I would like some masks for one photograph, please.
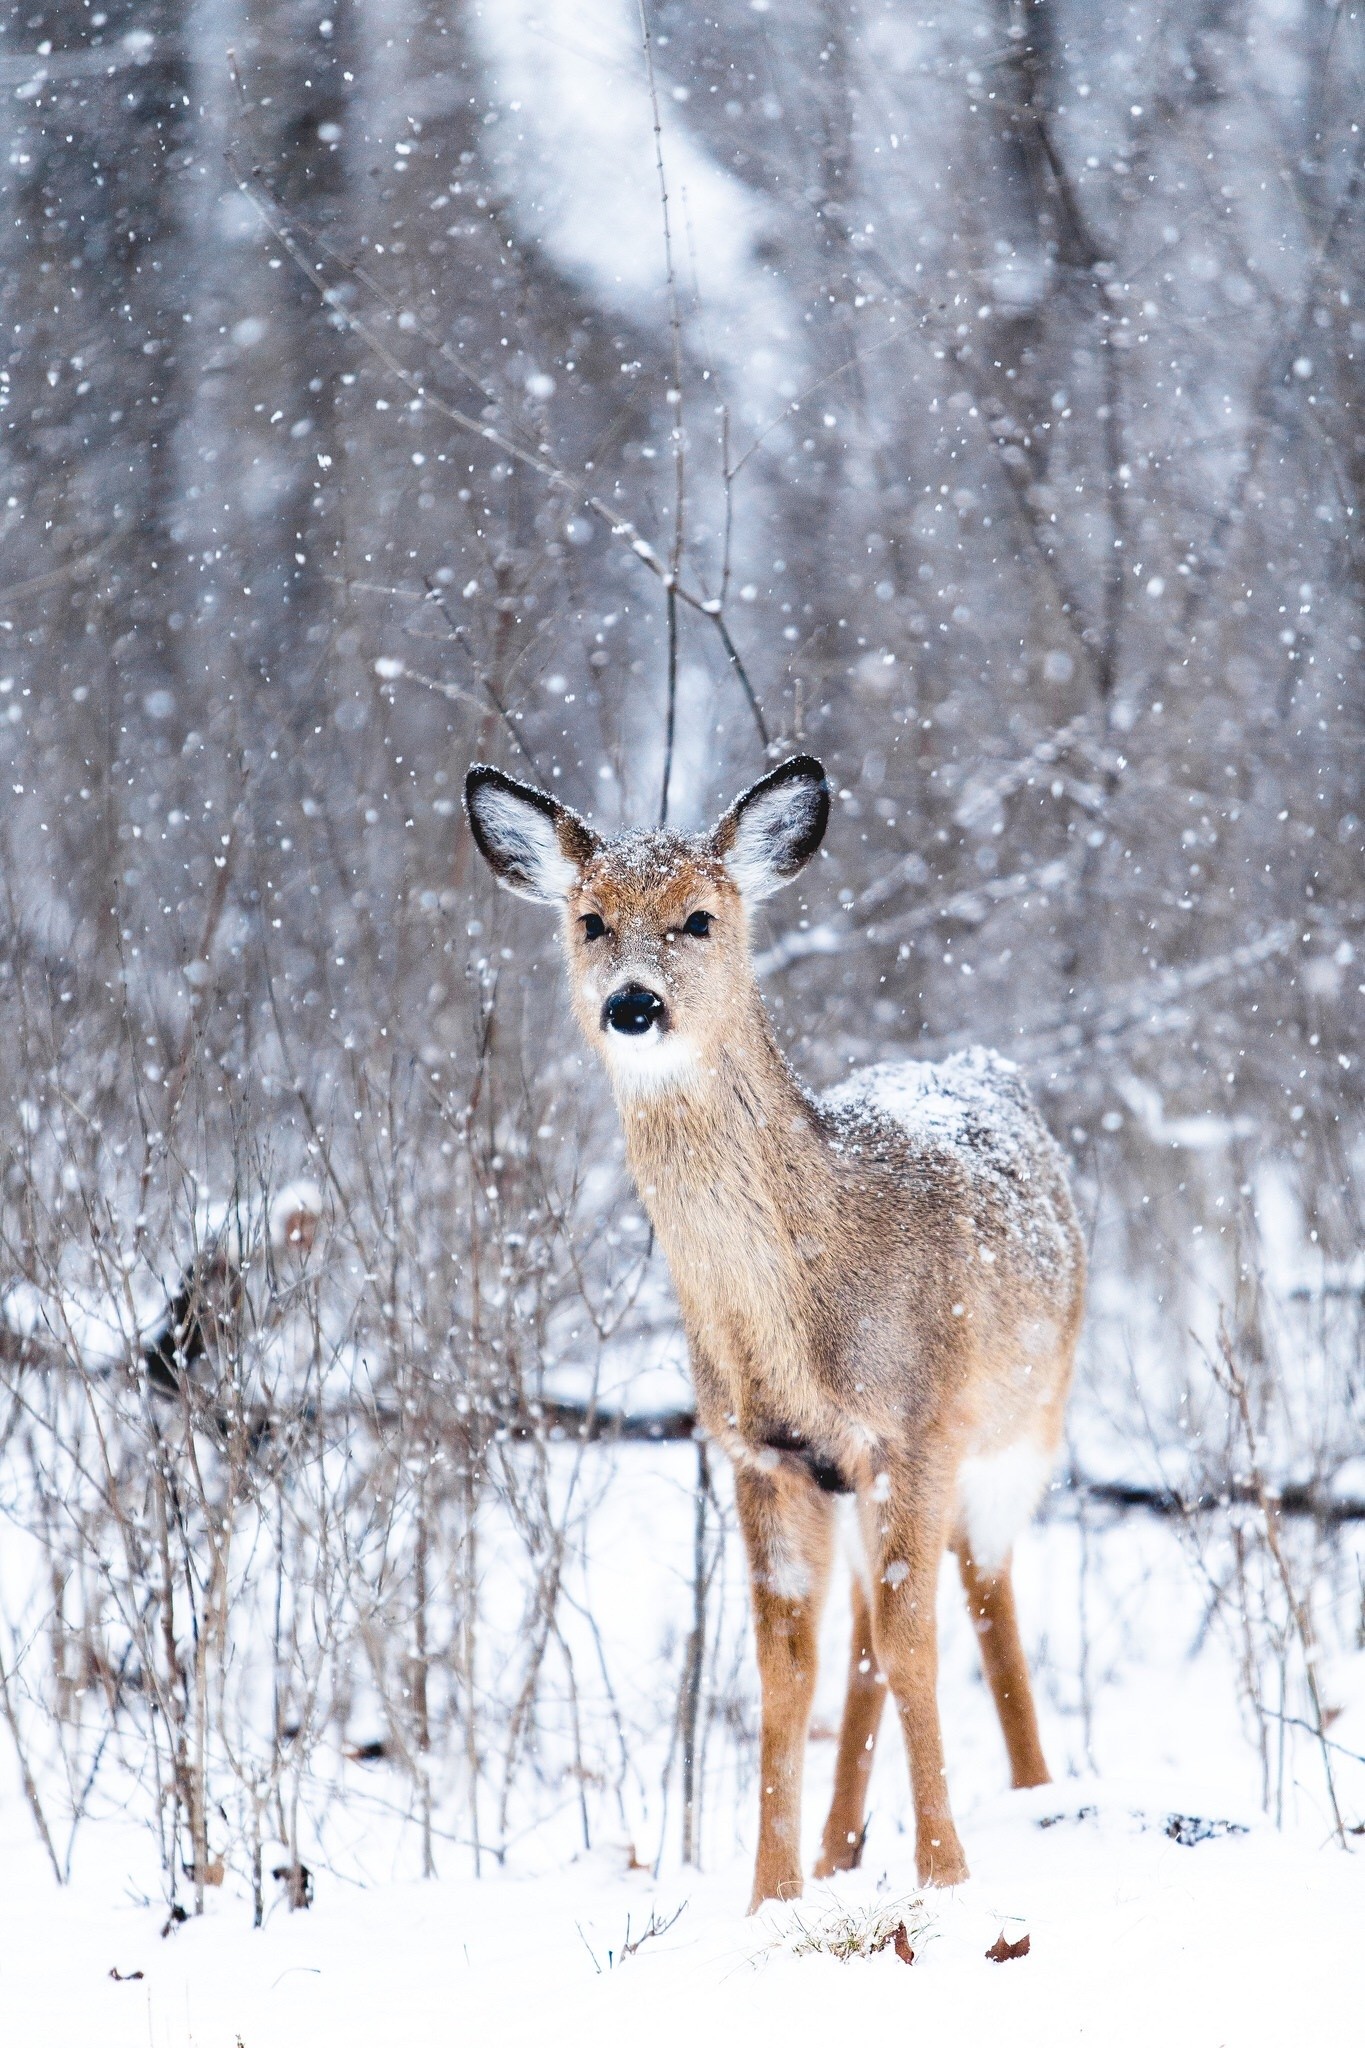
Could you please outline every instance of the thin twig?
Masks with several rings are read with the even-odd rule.
[[[681,604],[710,620],[720,636],[729,664],[740,681],[765,753],[771,744],[768,729],[744,665],[723,618],[722,602],[685,583],[632,522],[540,450],[530,450],[495,424],[478,419],[446,400],[392,351],[368,321],[345,305],[320,268],[301,247],[294,217],[270,191],[258,166],[244,173],[231,149],[226,159],[239,190],[257,210],[268,229],[335,318],[361,341],[397,381],[425,406],[471,435],[478,437],[588,510],[667,589],[671,583]]]
[[[11,1697],[9,1676],[0,1655],[0,1707],[11,1733],[19,1766],[24,1794],[59,1887],[65,1882],[62,1866],[58,1860]]]
[[[1244,1438],[1252,1493],[1261,1515],[1266,1544],[1278,1576],[1300,1646],[1314,1723],[1312,1731],[1322,1749],[1323,1765],[1337,1839],[1345,1847],[1345,1827],[1338,1803],[1334,1775],[1328,1753],[1324,1710],[1317,1678],[1317,1649],[1310,1611],[1297,1590],[1279,1539],[1278,1523],[1282,1505],[1265,1482],[1260,1461],[1257,1434],[1245,1377],[1237,1363],[1225,1324],[1220,1316],[1217,1343],[1217,1361],[1209,1360],[1216,1380],[1234,1402]]]
[[[638,0],[638,13],[650,100],[664,252],[674,386],[666,395],[672,411],[671,436],[674,453],[674,525],[666,587],[667,651],[665,742],[659,817],[660,827],[667,823],[674,743],[678,650],[677,584],[683,560],[686,493],[686,472],[683,406],[683,367],[681,325],[673,254],[668,190],[653,53],[645,0]]]
[[[465,654],[483,691],[514,742],[534,772],[540,773],[535,755],[520,733],[515,722],[492,680],[475,654],[463,629],[451,616],[443,593],[431,578],[426,578],[426,598],[439,611],[449,630],[450,636]]]
[[[678,621],[676,591],[671,585],[666,594],[667,616],[667,694],[663,769],[659,821],[661,827],[667,824],[675,732],[678,650]]]

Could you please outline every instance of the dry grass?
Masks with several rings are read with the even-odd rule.
[[[898,1930],[903,1927],[910,1947],[917,1954],[931,1934],[932,1924],[918,1896],[890,1898],[865,1907],[851,1906],[831,1898],[823,1905],[813,1909],[807,1904],[793,1912],[789,1925],[776,1937],[770,1948],[795,1956],[828,1955],[842,1962],[874,1956],[895,1945]]]

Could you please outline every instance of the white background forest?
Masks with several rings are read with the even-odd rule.
[[[870,2018],[1041,2038],[1337,2039],[1365,1825],[1365,1249],[1362,1245],[1365,760],[1365,15],[1354,0],[712,0],[366,0],[18,0],[0,42],[0,1682],[5,1998],[26,2041],[366,2041],[458,2021],[520,2037],[838,2025],[856,1989]],[[728,1471],[693,1438],[684,1354],[666,1273],[626,1178],[609,1092],[569,1020],[551,920],[493,889],[458,809],[472,758],[549,786],[600,825],[704,825],[772,760],[818,753],[838,792],[823,856],[756,926],[759,979],[783,1045],[813,1086],[866,1062],[990,1043],[1019,1061],[1072,1165],[1094,1276],[1065,1459],[1017,1567],[1055,1787],[1010,1796],[968,1627],[945,1597],[943,1703],[954,1798],[976,1877],[958,1898],[914,1904],[904,1757],[884,1738],[863,1871],[788,1914],[745,1923],[758,1709]],[[818,1829],[845,1647],[836,1599],[811,1755],[808,1821]],[[892,1910],[916,1929],[917,1964],[822,1954]],[[982,1957],[1002,1926],[1034,1943],[1009,1969]]]

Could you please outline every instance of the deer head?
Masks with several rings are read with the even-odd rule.
[[[748,907],[793,880],[817,851],[828,821],[829,787],[820,762],[802,755],[778,767],[740,795],[709,832],[689,838],[664,829],[599,837],[579,815],[548,795],[482,764],[471,767],[466,780],[466,807],[476,844],[502,885],[527,898],[558,906],[575,1013],[585,1034],[603,1055],[618,1093],[652,1093],[711,1070],[722,1045],[751,1024],[756,995],[749,955]]]

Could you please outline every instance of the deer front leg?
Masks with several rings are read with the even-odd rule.
[[[937,1696],[936,1594],[939,1568],[944,1548],[945,1528],[936,1493],[913,1479],[893,1488],[891,1501],[878,1509],[874,1546],[874,1631],[879,1659],[900,1713],[908,1757],[916,1825],[916,1862],[919,1883],[946,1887],[965,1881],[969,1872],[950,1810]]]
[[[750,1912],[767,1899],[794,1899],[803,1891],[800,1849],[801,1789],[805,1742],[817,1671],[818,1626],[828,1580],[833,1534],[833,1502],[805,1475],[782,1470],[767,1474],[742,1465],[736,1469],[736,1502],[749,1556],[757,1658],[761,1687],[761,1737],[759,1837]]]

